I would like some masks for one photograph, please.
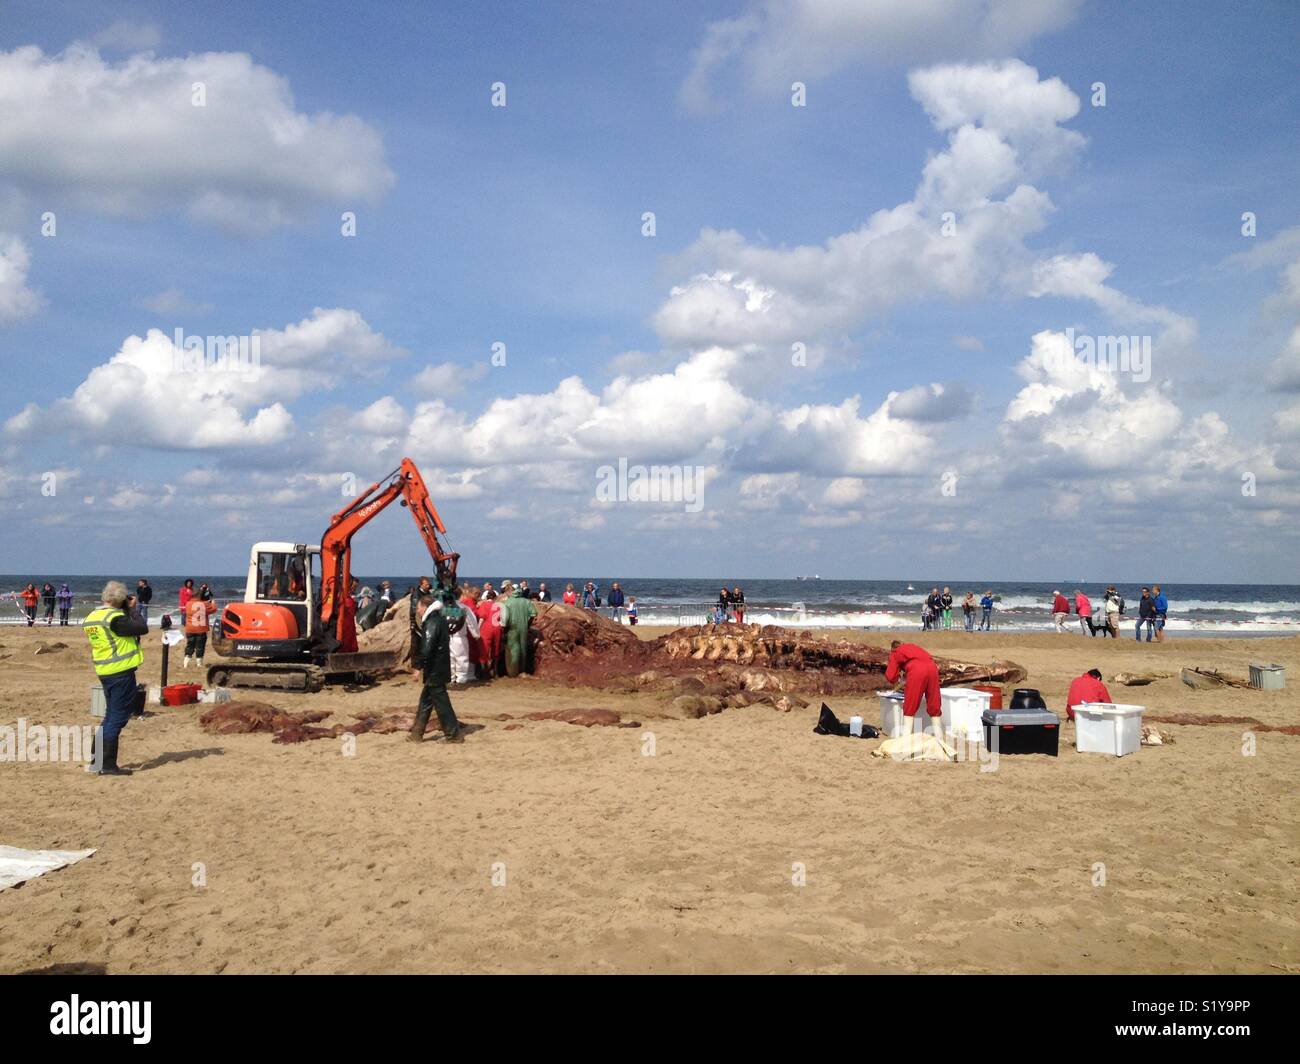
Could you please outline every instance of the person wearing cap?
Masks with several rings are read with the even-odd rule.
[[[1070,613],[1070,606],[1068,601],[1059,590],[1055,590],[1052,610],[1053,618],[1058,633],[1065,633],[1065,625]]]
[[[906,718],[914,719],[924,697],[928,715],[932,718],[941,718],[941,700],[939,675],[936,663],[931,655],[919,646],[894,640],[891,644],[891,652],[885,675],[886,682],[896,684],[901,670],[905,675],[903,713]]]
[[[1113,638],[1118,638],[1120,619],[1123,612],[1123,605],[1121,597],[1113,584],[1106,589],[1105,602],[1106,631]]]

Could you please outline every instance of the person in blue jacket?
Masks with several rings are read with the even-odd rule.
[[[980,630],[991,630],[991,616],[994,605],[993,595],[991,590],[986,592],[979,602],[982,609],[982,618],[979,626]]]
[[[1156,636],[1156,641],[1163,642],[1166,621],[1168,609],[1168,601],[1159,584],[1153,585],[1152,589],[1154,602],[1155,616],[1154,620]]]
[[[612,618],[616,623],[623,624],[625,597],[619,583],[615,580],[612,584],[608,597],[608,606],[612,608]]]

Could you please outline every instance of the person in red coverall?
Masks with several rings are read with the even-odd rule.
[[[941,700],[939,674],[936,664],[929,653],[915,644],[905,644],[896,640],[891,643],[891,652],[885,675],[886,681],[892,684],[897,681],[900,669],[905,673],[905,681],[903,711],[905,717],[914,719],[924,695],[928,715],[932,718],[941,717]]]
[[[502,630],[500,626],[501,607],[496,600],[484,597],[473,607],[479,622],[478,654],[475,660],[479,666],[482,679],[495,679],[502,648]]]
[[[1110,703],[1111,697],[1106,686],[1102,681],[1102,673],[1095,668],[1072,681],[1068,694],[1066,712],[1069,720],[1075,720],[1074,706],[1084,702],[1095,702]]]

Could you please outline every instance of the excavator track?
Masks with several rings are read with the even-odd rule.
[[[326,671],[318,665],[296,663],[242,662],[236,660],[212,665],[207,670],[206,678],[208,687],[256,688],[301,691],[310,693],[319,691],[324,687]]]

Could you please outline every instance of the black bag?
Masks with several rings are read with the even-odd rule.
[[[825,703],[822,703],[818,724],[813,729],[816,734],[847,737],[851,736],[849,724],[840,721]],[[861,738],[877,738],[880,734],[878,729],[864,722]]]
[[[147,689],[146,685],[142,683],[138,683],[133,696],[131,714],[133,716],[144,716],[147,697]]]

